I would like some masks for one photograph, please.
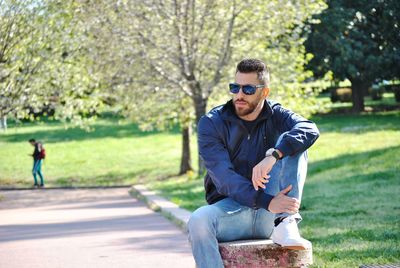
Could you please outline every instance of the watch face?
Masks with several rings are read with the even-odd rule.
[[[272,156],[276,158],[278,161],[280,158],[278,152],[275,150],[272,152]]]

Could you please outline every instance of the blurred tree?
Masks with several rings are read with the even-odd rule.
[[[375,80],[380,79],[400,79],[400,2],[396,0],[356,0],[352,1],[336,0],[329,0],[327,9],[320,14],[314,16],[309,29],[309,35],[306,44],[307,52],[312,53],[314,56],[307,66],[316,76],[321,77],[331,70],[335,80],[349,79],[352,84],[352,93],[353,111],[358,112],[364,110],[364,95]]]
[[[17,119],[28,118],[33,118],[33,114],[46,109],[54,109],[56,118],[64,120],[71,120],[78,124],[82,124],[82,119],[93,115],[100,102],[97,90],[96,78],[90,69],[91,64],[86,56],[85,37],[80,29],[78,21],[73,18],[76,7],[75,1],[40,1],[28,0],[22,1],[0,0],[0,115],[5,129],[7,116],[11,116]]]
[[[315,94],[310,88],[300,87],[300,83],[311,74],[302,69],[306,61],[301,30],[306,19],[323,8],[323,2],[318,0],[294,1],[268,1],[256,0],[248,1],[228,0],[214,1],[210,0],[164,1],[155,0],[143,1],[82,1],[82,19],[95,37],[96,42],[94,56],[99,59],[99,64],[109,62],[113,65],[104,64],[104,70],[112,70],[107,75],[116,104],[130,94],[131,105],[129,110],[136,111],[132,106],[142,107],[140,115],[146,122],[155,122],[164,121],[162,116],[178,115],[181,108],[180,101],[185,95],[192,103],[183,109],[187,113],[194,113],[196,123],[205,112],[212,93],[215,100],[227,96],[228,90],[216,90],[233,78],[236,63],[246,57],[254,57],[263,59],[272,66],[273,74],[279,78],[272,84],[274,97],[298,111],[308,113],[316,109]],[[165,106],[165,112],[156,114],[149,110]],[[162,91],[167,97],[157,97]],[[203,172],[200,165],[199,172]]]
[[[36,33],[33,24],[38,8],[40,7],[36,6],[29,8],[33,1],[13,1],[1,0],[0,3],[0,122],[1,120],[0,129],[7,129],[7,116],[11,114],[21,114],[27,101],[26,99],[27,91],[23,89],[24,79],[37,69],[39,63],[36,59],[35,62],[28,53],[28,49],[32,46],[31,39]]]

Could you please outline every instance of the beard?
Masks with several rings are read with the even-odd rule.
[[[249,102],[243,99],[236,99],[238,100],[234,100],[234,104],[236,113],[238,116],[245,116],[252,113],[256,108],[260,101],[261,100],[256,100],[253,102]],[[237,101],[244,102],[247,104],[247,107],[239,107],[236,103]]]

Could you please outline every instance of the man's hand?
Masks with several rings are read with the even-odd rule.
[[[252,180],[253,186],[256,191],[258,191],[259,187],[264,189],[267,187],[263,184],[270,182],[269,181],[270,176],[268,174],[271,170],[273,166],[276,162],[277,160],[272,156],[267,156],[259,163],[253,168],[252,176]]]
[[[268,210],[273,213],[284,213],[284,212],[293,214],[298,212],[300,204],[299,200],[295,198],[289,197],[285,195],[292,189],[292,185],[289,185],[288,187],[278,193],[271,201],[269,205]]]

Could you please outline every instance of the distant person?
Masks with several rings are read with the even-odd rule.
[[[29,155],[33,157],[33,165],[32,172],[34,179],[34,187],[44,187],[44,179],[41,170],[42,162],[44,158],[45,160],[45,150],[41,142],[37,141],[34,139],[30,139],[29,142],[33,147],[34,145],[34,151],[32,155]],[[40,179],[40,185],[38,184],[37,179],[37,175],[39,175]]]
[[[188,223],[189,237],[197,267],[202,268],[223,268],[223,263],[218,247],[218,242],[248,239],[265,239],[270,238],[277,244],[289,249],[306,249],[311,247],[311,243],[300,236],[297,224],[302,218],[298,212],[307,170],[307,150],[319,136],[319,131],[314,123],[272,101],[267,100],[269,93],[269,70],[262,61],[255,59],[246,59],[237,64],[235,82],[228,85],[233,98],[225,104],[215,108],[201,118],[198,124],[198,137],[199,153],[204,162],[207,172],[204,183],[208,205],[201,207],[193,212]]]

